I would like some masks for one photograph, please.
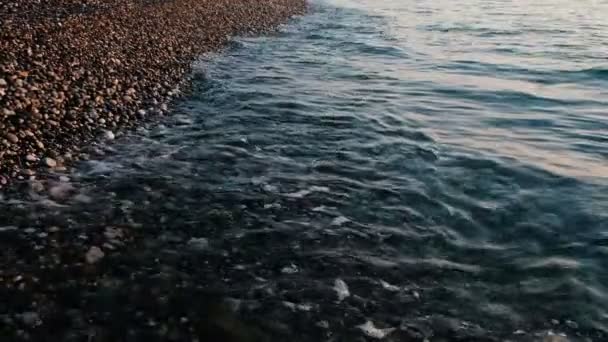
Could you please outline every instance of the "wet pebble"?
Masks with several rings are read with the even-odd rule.
[[[86,262],[90,264],[94,264],[98,262],[103,258],[105,257],[105,253],[98,247],[96,246],[92,246],[88,251],[85,256],[85,258]]]
[[[55,168],[57,165],[57,161],[54,159],[49,157],[45,157],[47,158],[44,158],[44,163],[47,167],[51,168]]]

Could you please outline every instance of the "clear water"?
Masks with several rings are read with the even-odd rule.
[[[572,1],[324,0],[311,3],[311,12],[267,37],[236,39],[224,53],[203,57],[194,69],[192,94],[179,102],[169,120],[119,140],[106,157],[81,164],[72,176],[74,186],[95,201],[52,208],[38,218],[40,226],[59,218],[82,227],[134,223],[148,242],[129,251],[149,269],[176,275],[229,301],[241,319],[273,332],[278,340],[329,341],[373,340],[358,326],[370,320],[377,328],[397,328],[385,340],[537,340],[553,333],[567,335],[573,340],[606,340],[608,328],[608,14],[608,1]]]

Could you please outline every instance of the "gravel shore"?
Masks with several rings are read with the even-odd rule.
[[[301,0],[68,0],[25,1],[0,1],[0,119],[0,188],[14,179],[28,180],[38,178],[48,169],[62,170],[75,159],[86,158],[80,149],[96,138],[112,139],[115,132],[134,126],[143,119],[164,114],[172,97],[176,96],[192,61],[202,53],[220,48],[232,35],[259,33],[270,29],[305,10],[306,3]]]
[[[40,1],[0,0],[0,189],[0,256],[0,341],[265,341],[263,334],[234,319],[214,295],[200,291],[196,284],[182,279],[158,277],[158,272],[147,272],[159,261],[151,255],[135,257],[134,251],[151,251],[143,242],[142,225],[131,223],[123,204],[116,204],[110,191],[99,194],[105,201],[78,194],[65,171],[73,161],[87,158],[87,149],[96,139],[111,140],[122,131],[136,127],[140,122],[167,114],[172,99],[186,86],[191,63],[201,54],[221,48],[233,35],[263,33],[305,11],[305,0],[47,0]],[[163,219],[146,209],[142,216],[152,227]],[[53,181],[47,174],[63,175]]]

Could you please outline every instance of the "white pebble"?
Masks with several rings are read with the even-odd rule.
[[[383,280],[380,280],[380,283],[382,287],[386,290],[394,292],[399,291],[400,289],[399,287],[391,284]]]
[[[102,135],[105,140],[114,140],[115,138],[115,134],[111,131],[107,130],[103,132],[103,135]]]
[[[44,163],[47,167],[52,168],[56,167],[57,166],[57,162],[53,158],[47,157],[45,158],[44,159]]]

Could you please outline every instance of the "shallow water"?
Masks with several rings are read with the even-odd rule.
[[[194,68],[192,93],[176,104],[173,117],[118,140],[103,158],[82,163],[71,176],[73,184],[92,201],[75,201],[66,207],[52,207],[53,217],[87,226],[114,207],[112,215],[103,215],[106,225],[137,221],[149,241],[131,253],[157,257],[165,272],[184,273],[229,302],[241,318],[291,340],[338,341],[378,337],[395,340],[505,338],[524,340],[554,333],[602,340],[608,330],[608,55],[608,1],[408,1],[330,0],[311,3],[311,12],[267,37],[236,39],[224,53],[202,57]],[[396,330],[370,331],[367,320],[376,327]]]

